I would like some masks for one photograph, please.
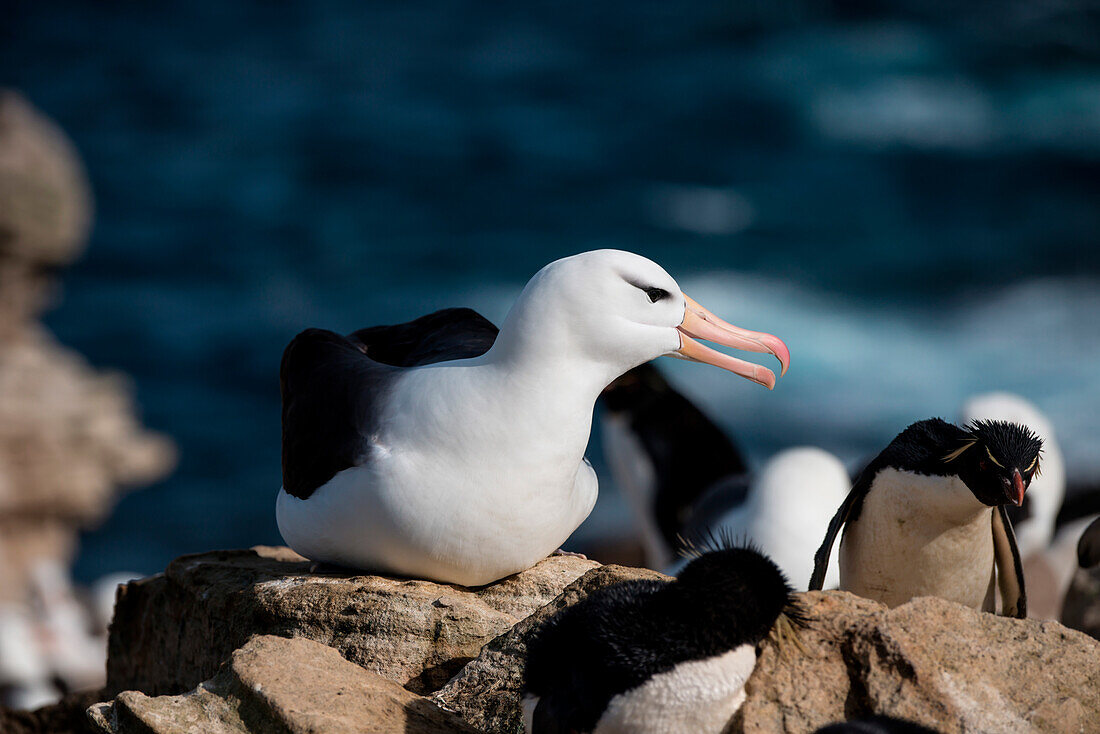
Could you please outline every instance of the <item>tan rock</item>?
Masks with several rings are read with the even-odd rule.
[[[258,547],[252,550],[209,553],[179,558],[161,575],[127,584],[121,591],[110,633],[107,688],[111,696],[129,688],[151,695],[182,693],[213,675],[221,662],[256,633],[308,638],[335,648],[350,661],[419,693],[436,690],[478,653],[482,646],[558,595],[568,585],[598,563],[573,557],[554,556],[521,573],[477,590],[417,580],[373,576],[310,573],[310,563],[285,548]]]
[[[986,614],[936,598],[920,598],[894,609],[842,592],[814,592],[803,595],[809,621],[800,637],[810,654],[789,650],[784,657],[772,646],[766,644],[747,687],[748,697],[737,718],[735,732],[810,732],[827,723],[873,713],[886,714],[917,721],[947,734],[962,732],[1100,732],[1100,643],[1051,621],[1017,620]]]
[[[34,322],[54,286],[54,270],[75,258],[85,245],[91,218],[91,195],[79,158],[66,136],[16,92],[0,89],[0,603],[30,604],[33,591],[30,580],[34,567],[68,568],[79,532],[105,519],[122,489],[159,479],[175,466],[174,448],[168,439],[145,430],[137,419],[128,381],[119,375],[93,370],[79,355],[59,345],[48,331]]]
[[[618,582],[636,579],[665,579],[664,575],[651,570],[618,566],[601,566],[591,570],[565,588],[560,596],[487,645],[476,659],[468,664],[431,699],[445,708],[457,712],[465,721],[482,730],[494,732],[521,732],[520,695],[527,641],[534,630],[545,620],[562,609],[579,601],[590,593]]]
[[[37,111],[16,91],[0,89],[0,338],[12,334],[42,311],[52,290],[49,269],[71,261],[85,245],[91,217],[91,197],[85,174],[74,148],[62,131]]]
[[[0,250],[6,258],[55,266],[71,262],[84,246],[91,218],[91,197],[84,170],[72,145],[62,131],[37,111],[17,91],[0,89]]]
[[[229,661],[215,677],[185,695],[152,697],[133,691],[123,692],[112,702],[92,706],[87,715],[103,734],[180,734],[196,732],[207,734],[236,734],[244,732],[289,732],[293,734],[372,732],[454,732],[462,734],[475,732],[455,716],[395,683],[345,660],[336,650],[306,639],[257,636],[232,654]]]
[[[85,245],[91,218],[91,196],[79,158],[65,135],[17,93],[0,89],[0,604],[12,618],[35,619],[27,654],[41,657],[43,664],[26,666],[19,676],[3,682],[0,700],[20,704],[49,695],[55,678],[71,691],[102,684],[101,646],[77,619],[82,612],[68,575],[80,531],[94,527],[108,515],[121,491],[164,477],[175,465],[175,448],[167,438],[145,430],[137,417],[129,381],[120,375],[92,369],[80,355],[58,344],[51,334],[35,321],[56,286],[55,270],[75,258]]]
[[[144,429],[137,418],[128,382],[117,375],[94,371],[79,355],[57,344],[50,333],[38,327],[29,326],[7,341],[0,340],[0,554],[6,575],[0,594],[1,601],[24,602],[30,570],[36,562],[47,561],[64,568],[70,564],[78,530],[93,527],[105,518],[123,489],[158,479],[175,466],[175,450],[169,439]]]

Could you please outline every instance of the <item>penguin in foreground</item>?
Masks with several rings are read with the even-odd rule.
[[[939,734],[937,731],[912,721],[881,715],[876,715],[858,719],[832,724],[817,730],[814,734]]]
[[[620,733],[721,732],[745,700],[744,685],[756,665],[757,645],[770,636],[779,645],[798,644],[795,628],[802,619],[791,588],[775,564],[752,548],[727,547],[705,552],[689,564],[675,581],[640,580],[623,582],[600,590],[547,620],[528,643],[522,704],[526,733],[567,732],[602,734]]]
[[[1030,481],[1039,471],[1042,441],[1026,426],[1000,421],[974,421],[964,429],[937,418],[920,421],[906,428],[866,467],[830,523],[824,540],[815,557],[815,568],[809,589],[820,590],[836,535],[844,530],[840,551],[840,588],[893,607],[919,596],[936,596],[991,613],[995,610],[995,584],[1000,585],[1003,615],[1026,618],[1026,595],[1020,559],[1006,505],[1020,505]]]
[[[676,555],[685,539],[692,540],[718,534],[748,540],[768,555],[797,587],[805,587],[813,569],[812,558],[832,512],[843,501],[852,485],[846,469],[836,456],[815,447],[788,448],[772,457],[758,472],[751,473],[735,442],[690,400],[675,389],[652,363],[634,368],[612,383],[602,394],[600,420],[604,452],[617,486],[623,491],[639,528],[648,567],[674,573],[680,565]],[[835,561],[826,580],[828,587],[839,583]]]

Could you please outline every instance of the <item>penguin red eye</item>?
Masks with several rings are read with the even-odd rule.
[[[987,462],[984,460],[980,460],[979,465],[980,470],[985,471],[987,467]]]

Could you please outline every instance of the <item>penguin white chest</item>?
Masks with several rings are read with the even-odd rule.
[[[893,607],[919,596],[937,596],[978,609],[994,611],[994,551],[992,533],[992,508],[981,504],[967,486],[956,477],[927,476],[889,468],[879,471],[866,495],[858,520],[847,523],[840,549],[840,588]]]
[[[592,734],[704,734],[721,732],[745,700],[744,684],[755,668],[756,654],[754,646],[745,644],[726,653],[711,658],[681,663],[671,670],[655,675],[641,685],[612,698]]]

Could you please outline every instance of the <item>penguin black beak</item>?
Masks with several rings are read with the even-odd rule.
[[[1026,487],[1019,469],[1014,469],[1011,478],[1005,478],[1002,480],[1005,486],[1005,490],[1006,498],[1012,502],[1017,507],[1021,506],[1024,498]]]

